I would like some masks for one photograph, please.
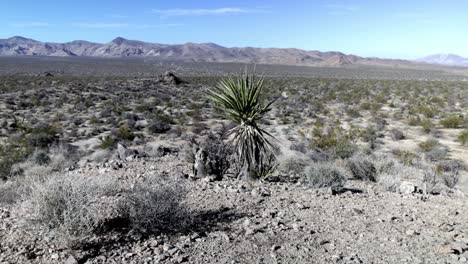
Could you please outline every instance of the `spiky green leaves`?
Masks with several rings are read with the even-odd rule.
[[[264,105],[261,95],[264,82],[262,77],[257,79],[254,75],[245,74],[240,76],[226,78],[220,81],[216,87],[208,91],[208,97],[214,102],[216,107],[220,110],[224,117],[234,122],[237,126],[233,128],[230,132],[233,136],[232,140],[237,151],[239,161],[250,169],[256,166],[261,166],[264,157],[271,152],[272,145],[268,138],[273,136],[258,126],[258,122],[262,120],[269,111],[274,100]]]

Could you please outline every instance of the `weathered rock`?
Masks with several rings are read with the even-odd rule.
[[[118,144],[117,147],[118,157],[122,160],[128,160],[129,158],[133,159],[134,157],[138,156],[139,152],[137,150],[133,150],[129,149],[123,145],[122,144]]]
[[[398,188],[399,193],[404,194],[410,194],[416,192],[417,188],[416,187],[413,183],[405,181],[403,181]]]
[[[71,254],[66,260],[64,263],[65,264],[78,264],[78,262]]]

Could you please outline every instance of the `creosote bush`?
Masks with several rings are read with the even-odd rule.
[[[99,138],[100,142],[99,147],[101,149],[114,149],[117,145],[117,141],[115,137],[111,135],[107,135]]]
[[[463,117],[457,115],[453,115],[441,120],[440,123],[443,127],[448,128],[460,128],[464,124],[464,120]]]
[[[465,131],[460,132],[458,136],[457,137],[458,141],[464,146],[468,146],[468,130],[463,130]]]

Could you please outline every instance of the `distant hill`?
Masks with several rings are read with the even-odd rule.
[[[394,60],[374,58],[366,58],[353,55],[349,55],[339,52],[331,52],[309,51],[291,48],[255,48],[251,47],[237,48],[228,48],[212,43],[189,43],[173,45],[143,42],[119,37],[108,43],[102,44],[79,40],[65,43],[56,43],[42,42],[22,37],[17,36],[7,39],[0,39],[0,56],[69,56],[112,57],[150,57],[165,60],[177,60],[199,62],[231,62],[265,64],[275,64],[309,66],[339,67],[353,64],[372,65],[385,65],[389,66],[414,64],[414,62],[402,60]]]
[[[452,66],[461,66],[463,67],[468,66],[468,58],[465,58],[458,55],[452,54],[434,54],[436,55],[432,55],[416,60],[418,62],[422,62],[432,64],[436,64]]]

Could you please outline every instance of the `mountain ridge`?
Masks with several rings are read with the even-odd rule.
[[[418,62],[405,60],[372,58],[368,58],[336,51],[329,51],[323,52],[316,50],[305,50],[294,48],[225,47],[214,43],[195,43],[189,42],[182,44],[168,44],[152,43],[136,40],[130,40],[119,36],[107,43],[98,43],[82,40],[76,40],[63,43],[43,42],[20,36],[15,36],[7,39],[0,39],[0,56],[52,56],[65,57],[82,56],[111,58],[132,57],[150,57],[165,60],[177,60],[197,62],[228,62],[308,66],[336,67],[355,64],[366,65],[382,65],[393,66],[403,64],[414,64]]]
[[[417,62],[421,62],[425,63],[452,66],[462,66],[460,67],[468,66],[468,59],[456,54],[444,53],[437,53],[439,54],[435,54],[424,57],[416,60]]]

